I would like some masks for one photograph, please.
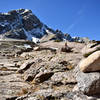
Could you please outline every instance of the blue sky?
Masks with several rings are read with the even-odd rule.
[[[36,16],[44,23],[48,25],[50,27],[56,30],[56,29],[60,29],[62,32],[71,34],[71,36],[89,37],[91,39],[100,40],[100,0],[1,0],[0,3],[0,12],[6,12],[10,10],[16,9],[23,8],[31,9]]]

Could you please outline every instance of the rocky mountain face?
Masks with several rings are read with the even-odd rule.
[[[45,33],[46,35],[46,29],[48,29],[46,25],[45,25],[41,22],[40,21],[32,12],[31,10],[24,9],[20,9],[18,10],[14,10],[7,13],[0,13],[0,34],[4,34],[1,36],[4,37],[2,36],[9,38],[21,39],[32,40],[32,37],[41,38]]]
[[[88,42],[89,40],[90,39],[77,37],[74,38],[69,35],[70,34],[65,34],[58,30],[55,31],[47,26],[48,25],[43,24],[32,12],[31,10],[25,9],[20,9],[18,10],[13,10],[7,13],[0,13],[0,39],[8,39],[6,38],[21,39],[28,40],[36,42],[40,40],[40,38],[45,37],[47,36],[51,39],[64,40],[72,41],[83,42]],[[54,37],[50,38],[49,36],[53,35],[54,35]],[[45,41],[45,38],[44,39]]]

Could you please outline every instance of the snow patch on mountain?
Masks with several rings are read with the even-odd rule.
[[[71,34],[65,34],[62,32],[58,30],[56,30],[56,31],[50,28],[44,24],[33,14],[31,10],[25,9],[17,9],[19,10],[14,10],[10,11],[7,13],[0,13],[0,38],[6,38],[21,39],[33,41],[36,43],[36,42],[40,42],[39,41],[43,36],[48,34],[52,34],[56,35],[57,39],[63,40],[66,41],[66,40],[70,41],[74,41],[85,42],[83,41],[87,39],[85,38],[83,39],[79,37],[77,38],[78,37],[74,38],[69,35]]]

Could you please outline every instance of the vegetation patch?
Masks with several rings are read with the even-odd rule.
[[[56,40],[53,41],[55,42],[61,42],[61,40],[60,39],[56,39]]]
[[[17,93],[18,96],[20,96],[24,95],[28,93],[28,89],[26,88],[22,88],[20,92]]]

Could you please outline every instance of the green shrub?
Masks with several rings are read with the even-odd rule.
[[[61,40],[57,39],[55,40],[53,41],[55,42],[61,42]]]
[[[87,57],[93,53],[94,52],[90,52],[85,54],[82,56]]]
[[[100,47],[95,48],[98,49],[96,51],[100,50]]]

